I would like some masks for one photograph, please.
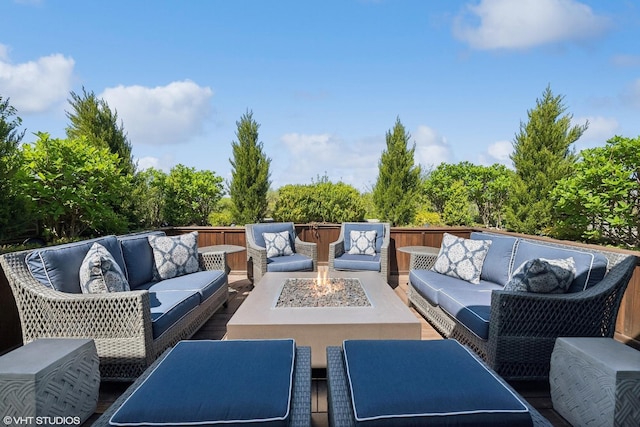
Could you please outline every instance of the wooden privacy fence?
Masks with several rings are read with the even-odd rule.
[[[472,231],[484,229],[465,227],[417,227],[413,228],[391,227],[390,265],[391,274],[397,282],[397,276],[408,274],[410,255],[396,250],[405,246],[424,246],[439,247],[445,232],[468,238]],[[640,266],[637,266],[622,302],[616,326],[616,338],[640,349]],[[20,326],[15,302],[3,272],[0,269],[0,354],[21,344]],[[166,229],[167,234],[179,234],[195,231],[199,231],[199,246],[207,246],[227,244],[246,247],[244,227],[175,227]],[[338,238],[341,224],[296,224],[296,231],[302,241],[315,242],[318,246],[318,261],[320,265],[327,265],[329,244]],[[247,269],[247,259],[246,252],[228,254],[228,263],[234,274],[245,274]],[[597,246],[563,241],[563,243],[581,247],[599,248]],[[632,254],[640,257],[640,252],[636,252],[606,248],[610,250]],[[529,238],[544,240],[553,240],[541,237],[525,236]],[[502,234],[518,235],[506,232]]]

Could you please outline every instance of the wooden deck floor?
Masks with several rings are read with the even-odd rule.
[[[229,276],[230,295],[228,307],[218,312],[194,335],[191,339],[209,339],[218,340],[223,338],[226,333],[226,324],[250,292],[252,288],[251,282],[245,276],[233,274]],[[548,383],[535,383],[523,382],[521,383],[512,383],[513,387],[533,406],[555,426],[571,426],[564,419],[553,410],[550,398]],[[321,370],[314,370],[312,388],[312,421],[314,426],[328,426],[327,409],[327,394],[326,383]],[[129,384],[125,383],[111,383],[105,382],[101,385],[98,406],[96,412],[83,426],[90,426],[115,400],[119,395],[125,391]],[[422,340],[443,339],[417,312],[413,310],[417,318],[422,321]],[[398,296],[406,303],[407,275],[396,278],[391,284]]]

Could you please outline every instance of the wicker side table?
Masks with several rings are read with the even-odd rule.
[[[97,405],[100,382],[99,361],[94,341],[90,339],[39,339],[0,357],[0,413],[3,417],[3,425],[51,425],[69,421],[67,424],[80,424],[87,420],[95,411]]]
[[[640,352],[610,338],[578,338],[558,338],[552,354],[549,379],[551,396],[554,409],[573,425],[626,426],[640,426]]]

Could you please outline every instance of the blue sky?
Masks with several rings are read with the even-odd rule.
[[[230,180],[231,141],[235,140],[236,122],[249,109],[260,126],[260,139],[271,162],[272,188],[288,184],[307,184],[326,173],[333,182],[340,180],[366,191],[375,183],[380,156],[385,147],[385,135],[399,117],[416,145],[416,161],[426,168],[442,163],[511,164],[509,157],[514,137],[548,84],[565,102],[576,123],[590,122],[590,128],[576,144],[576,150],[602,145],[615,134],[634,138],[640,135],[640,1],[514,0],[434,0],[226,1],[112,0],[106,1],[0,0],[0,95],[17,108],[27,134],[23,142],[33,142],[33,132],[47,132],[56,137],[65,137],[69,91],[81,92],[83,86],[108,102],[122,120],[141,168],[152,166],[167,171],[176,164],[211,170]]]

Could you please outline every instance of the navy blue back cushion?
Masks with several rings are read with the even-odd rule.
[[[251,422],[271,426],[287,426],[291,402],[295,355],[295,342],[290,339],[283,340],[211,341],[183,341],[178,343],[166,357],[115,413],[110,420],[111,425],[128,426],[151,425],[209,425],[213,424],[228,425],[238,425]]]
[[[489,240],[492,242],[488,250],[482,269],[480,278],[503,286],[509,281],[510,273],[516,247],[519,239],[514,237],[506,236],[499,236],[487,233],[473,232],[470,236],[472,240]]]
[[[93,243],[99,243],[107,249],[123,272],[126,271],[123,255],[118,241],[115,236],[106,236],[98,238],[38,249],[31,252],[26,258],[27,266],[33,277],[46,286],[62,292],[73,293],[81,293],[79,274],[80,267],[86,255]]]
[[[500,382],[492,372],[467,349],[454,340],[413,341],[393,340],[348,340],[343,343],[345,363],[356,420],[361,425],[407,426],[412,425],[532,426],[532,421],[527,407],[521,398],[513,393]]]
[[[263,235],[264,232],[272,233],[276,233],[284,231],[289,231],[290,244],[293,251],[295,252],[295,248],[294,244],[295,238],[295,229],[293,223],[289,222],[287,223],[264,223],[254,224],[252,227],[254,240],[258,246],[265,248],[266,244]]]
[[[152,235],[164,236],[166,234],[161,231],[153,231],[117,237],[120,242],[126,268],[127,277],[131,289],[134,289],[153,280],[153,273],[155,266],[153,251],[148,241],[147,236]]]
[[[350,248],[350,230],[359,231],[363,231],[376,230],[376,252],[379,253],[383,244],[385,235],[385,223],[344,223],[344,248],[345,252],[348,252]]]

